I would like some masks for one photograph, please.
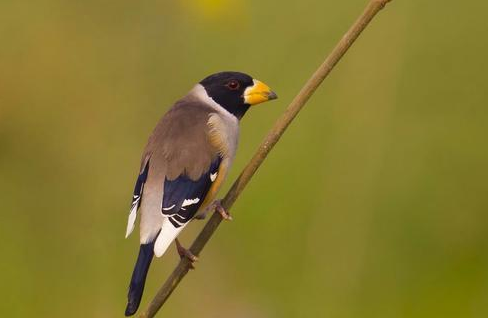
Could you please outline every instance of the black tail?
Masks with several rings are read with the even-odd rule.
[[[125,312],[125,316],[132,316],[137,310],[140,304],[143,293],[146,278],[154,253],[154,242],[149,243],[140,245],[140,249],[137,261],[134,269],[129,287],[128,298],[128,303]]]

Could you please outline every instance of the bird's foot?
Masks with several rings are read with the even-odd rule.
[[[198,261],[198,257],[193,254],[190,250],[183,247],[180,243],[178,239],[175,239],[175,241],[178,253],[180,257],[181,258],[185,257],[189,259],[190,261],[190,269],[194,269],[195,268],[193,264],[194,263],[197,261]]]
[[[218,212],[222,217],[225,220],[229,220],[229,221],[233,220],[232,216],[222,207],[220,200],[215,200],[212,204],[207,207],[202,213],[198,214],[194,217],[194,219],[199,220],[204,220],[207,216],[209,212],[209,211],[214,210]]]
[[[214,203],[215,207],[215,211],[217,211],[221,216],[224,220],[231,221],[233,220],[232,216],[227,212],[225,208],[221,205],[221,201],[220,200],[216,200]]]

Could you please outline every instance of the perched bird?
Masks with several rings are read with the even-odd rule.
[[[128,300],[125,315],[130,316],[136,312],[140,303],[148,270],[154,255],[161,257],[173,240],[176,240],[177,250],[181,257],[187,256],[192,262],[197,258],[181,246],[176,238],[183,228],[196,216],[213,207],[226,219],[231,218],[215,199],[217,192],[222,184],[233,161],[238,143],[240,120],[251,106],[277,98],[268,86],[244,73],[236,72],[222,72],[208,76],[190,90],[188,94],[174,104],[171,108],[160,120],[153,131],[143,152],[139,174],[135,187],[126,232],[126,238],[133,231],[138,210],[140,215],[140,249],[129,287]]]

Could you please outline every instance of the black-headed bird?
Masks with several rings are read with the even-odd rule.
[[[142,296],[147,273],[153,256],[161,257],[173,240],[176,240],[177,250],[181,257],[187,257],[194,262],[197,258],[181,246],[176,238],[190,220],[214,207],[226,219],[231,218],[215,199],[217,192],[224,181],[235,156],[239,135],[239,121],[251,106],[277,98],[268,86],[244,73],[236,72],[221,72],[209,76],[193,87],[188,94],[174,104],[160,120],[153,131],[144,150],[139,173],[136,183],[126,231],[126,238],[133,231],[138,210],[140,215],[140,249],[129,287],[126,316],[133,315],[138,309]]]

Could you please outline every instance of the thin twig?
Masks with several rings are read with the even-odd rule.
[[[342,38],[329,55],[307,82],[290,104],[263,141],[254,156],[243,170],[220,204],[228,211],[232,206],[273,147],[279,140],[283,133],[305,104],[319,86],[373,18],[390,0],[370,0],[364,11]],[[175,269],[171,274],[150,303],[144,312],[140,314],[139,318],[150,318],[154,316],[169,297],[182,279],[188,272],[190,268],[190,261],[186,258],[182,258]],[[223,219],[219,213],[214,213],[197,237],[190,248],[190,250],[193,254],[198,256]]]

